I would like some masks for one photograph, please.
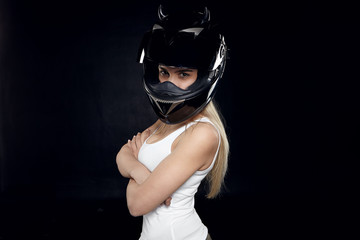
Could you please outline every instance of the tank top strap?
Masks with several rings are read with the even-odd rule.
[[[217,131],[220,137],[220,133],[219,130],[216,126],[210,119],[206,117],[202,117],[202,118],[197,119],[191,122],[186,125],[187,128],[193,125],[198,123],[199,122],[206,122],[211,124]]]
[[[174,141],[181,133],[182,133],[188,128],[195,124],[199,123],[200,122],[206,122],[211,124],[217,131],[220,137],[220,133],[216,126],[206,117],[202,117],[202,118],[197,119],[183,126],[171,133],[168,137],[172,137]]]
[[[199,122],[207,122],[214,126],[217,131],[219,132],[215,125],[206,117],[202,117],[202,118],[197,119],[177,129],[166,137],[172,138],[174,140],[188,128],[193,125],[198,123]]]
[[[199,122],[206,122],[211,124],[217,131],[220,137],[220,134],[220,133],[216,126],[206,117],[202,117],[202,118],[197,119],[187,124],[182,126],[171,133],[162,140],[158,141],[165,141],[171,145],[175,139],[183,133],[186,129]],[[158,128],[157,129],[146,139],[145,144],[147,141],[147,139],[148,139],[154,134],[157,132]],[[219,139],[219,146],[220,144],[220,138]]]

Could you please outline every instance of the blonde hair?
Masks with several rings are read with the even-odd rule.
[[[229,148],[229,144],[223,121],[223,118],[218,110],[215,103],[212,100],[204,109],[201,114],[209,119],[215,126],[219,132],[220,136],[220,145],[217,157],[214,164],[212,170],[207,174],[206,178],[209,188],[206,197],[210,199],[216,197],[220,193],[221,189],[224,184],[224,179],[227,171],[228,163]],[[168,126],[164,123],[161,123],[157,130],[157,134],[161,135],[165,133]],[[179,124],[179,127],[186,125],[188,121]]]
[[[215,125],[219,132],[221,140],[219,149],[218,154],[212,169],[206,177],[206,179],[209,185],[209,190],[206,198],[214,198],[220,193],[221,189],[224,184],[224,179],[227,171],[228,163],[229,148],[229,144],[223,121],[223,118],[215,104],[214,104],[212,100],[202,112],[205,117],[208,117],[211,122]]]

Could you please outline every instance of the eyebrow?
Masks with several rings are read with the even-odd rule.
[[[177,70],[176,73],[181,72],[193,72],[193,70],[191,69],[179,69],[181,70]]]
[[[193,69],[187,68],[180,68],[179,70],[175,71],[175,73],[184,72],[193,72]],[[167,68],[168,67],[164,67],[160,66],[158,67],[162,70],[168,71]]]

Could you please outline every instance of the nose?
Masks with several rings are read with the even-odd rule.
[[[177,85],[176,75],[172,74],[168,74],[170,75],[166,78],[162,80],[165,82],[170,82],[176,85]]]
[[[172,74],[171,74],[167,80],[175,84],[176,77]]]

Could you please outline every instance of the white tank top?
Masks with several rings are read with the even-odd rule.
[[[142,232],[139,240],[205,240],[208,234],[207,228],[202,222],[194,208],[194,196],[201,182],[210,171],[213,166],[219,150],[220,142],[220,134],[219,137],[219,143],[216,153],[210,166],[206,170],[197,171],[180,187],[172,194],[172,198],[170,206],[166,206],[163,204],[155,209],[151,212],[143,216]],[[138,155],[139,161],[147,167],[151,172],[157,167],[159,163],[171,153],[171,146],[175,139],[189,127],[197,122],[207,122],[216,127],[208,118],[204,117],[179,128],[161,140],[151,144],[148,144],[146,140],[140,149]]]

